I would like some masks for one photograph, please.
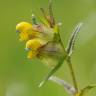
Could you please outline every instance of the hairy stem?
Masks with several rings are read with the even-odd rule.
[[[76,79],[74,70],[71,62],[69,58],[67,61],[70,71],[72,78],[74,86],[76,90],[76,93],[78,93],[78,88]]]

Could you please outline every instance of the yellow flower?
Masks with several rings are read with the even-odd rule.
[[[30,38],[28,38],[28,34],[25,32],[21,32],[23,33],[20,33],[19,37],[20,35],[20,39],[18,40],[22,41],[26,41]]]
[[[26,48],[33,50],[36,50],[40,47],[46,43],[42,40],[38,38],[33,38],[35,39],[28,40],[26,44]]]
[[[26,50],[29,50],[28,57],[28,58],[32,58],[36,56],[38,52],[38,49],[45,44],[47,43],[42,40],[38,38],[33,38],[35,39],[28,40],[26,44]]]
[[[54,28],[51,28],[43,24],[39,24],[35,25],[27,22],[21,22],[17,24],[16,27],[16,31],[19,32],[20,40],[21,41],[27,41],[34,38],[41,38],[42,40],[51,41],[53,40],[54,36],[54,34],[58,32],[58,26],[54,26]]]
[[[21,22],[16,25],[16,30],[22,32],[23,32],[28,29],[31,28],[32,28],[32,24],[31,24],[27,22]]]
[[[27,22],[21,22],[17,24],[16,27],[16,31],[20,33],[20,41],[26,41],[30,39],[35,37],[37,33],[37,31],[33,29],[33,28],[32,24],[31,24]]]
[[[27,58],[30,59],[34,58],[34,56],[35,58],[38,52],[36,51],[29,51],[28,54]]]

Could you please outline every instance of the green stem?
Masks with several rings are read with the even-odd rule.
[[[63,44],[59,33],[59,27],[58,29],[58,33],[60,40],[58,41],[62,44],[61,45],[63,48],[65,55],[67,55],[66,58],[70,71],[72,78],[75,90],[76,90],[76,93],[78,93],[78,88],[76,79],[74,70],[69,56],[68,57],[68,53],[66,52]]]
[[[69,58],[67,61],[70,71],[72,77],[73,83],[77,93],[78,93],[78,88],[76,79],[74,70],[71,62]]]

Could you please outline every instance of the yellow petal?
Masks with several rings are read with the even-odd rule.
[[[28,54],[27,58],[30,59],[34,58],[35,56],[36,58],[37,52],[38,51],[29,51]]]
[[[31,24],[27,22],[21,22],[16,25],[16,30],[20,31],[21,32],[26,29],[28,28],[32,28],[32,24]]]
[[[26,44],[26,47],[27,49],[36,50],[40,47],[46,43],[42,40],[38,38],[33,38],[35,39],[28,40]]]
[[[20,34],[20,41],[26,41],[30,38],[28,38],[28,34],[23,32],[21,33]]]
[[[33,25],[27,22],[19,22],[21,23],[17,24],[16,29],[16,31],[20,33],[20,41],[26,41],[35,37],[40,34],[39,33],[39,31],[38,33],[35,29],[34,31],[34,26],[31,26]]]

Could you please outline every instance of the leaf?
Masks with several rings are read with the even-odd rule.
[[[96,87],[96,85],[91,85],[87,86],[81,90],[82,91],[75,96],[84,96],[92,89]]]
[[[49,18],[48,20],[47,15],[44,9],[42,8],[40,8],[41,11],[43,15],[43,17],[45,20],[40,19],[42,20],[40,21],[44,21],[42,22],[46,21],[45,25],[47,23],[48,26],[49,24]]]
[[[47,22],[48,22],[51,28],[53,28],[55,24],[55,22],[53,14],[52,6],[52,2],[53,1],[49,0],[49,14],[47,15],[45,10],[42,8],[40,8],[41,12],[42,12],[43,16]]]
[[[45,84],[48,79],[60,68],[63,63],[63,62],[65,58],[63,57],[61,57],[57,65],[50,70],[50,71],[45,78],[40,84],[39,87],[40,87]]]
[[[48,79],[56,83],[57,84],[58,84],[64,87],[64,88],[67,92],[68,93],[71,95],[77,94],[76,93],[76,91],[74,87],[64,80],[61,79],[55,76],[52,76]]]
[[[66,50],[69,56],[71,56],[71,55],[73,52],[75,43],[76,37],[78,33],[79,32],[81,27],[83,23],[78,23],[73,32],[69,40]]]
[[[55,24],[55,20],[53,15],[52,4],[52,0],[49,0],[49,10],[50,22],[50,27],[52,27],[53,28]]]

